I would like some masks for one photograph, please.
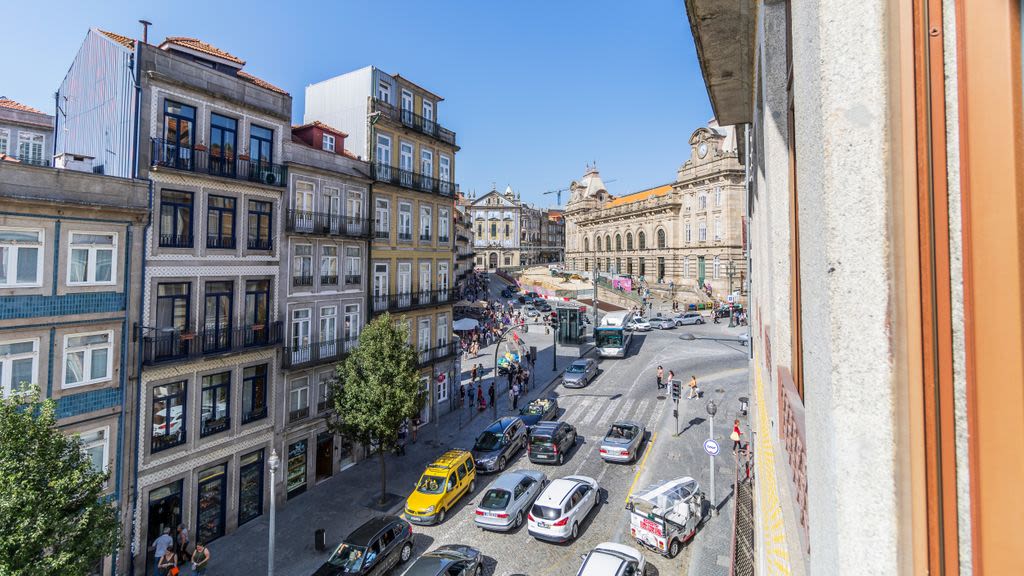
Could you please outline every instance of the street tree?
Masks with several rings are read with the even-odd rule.
[[[366,325],[359,336],[359,344],[336,368],[337,379],[333,389],[334,414],[330,428],[346,437],[367,446],[376,445],[380,462],[381,484],[380,503],[385,503],[387,490],[385,455],[397,447],[398,432],[404,420],[416,416],[420,405],[420,390],[416,351],[408,344],[406,331],[396,327],[392,317],[385,313]]]
[[[52,400],[39,400],[39,390],[30,388],[0,399],[0,575],[52,576],[71,574],[87,574],[98,561],[113,552],[119,545],[120,530],[117,512],[105,499],[103,493],[110,474],[94,469],[77,436],[64,434],[56,427],[55,404]]]

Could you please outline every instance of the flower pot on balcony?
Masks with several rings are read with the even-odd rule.
[[[194,150],[198,152],[205,152],[207,151],[207,147],[202,144],[198,144],[194,146]]]
[[[250,156],[247,154],[239,154],[238,157],[238,159],[244,161],[248,161],[250,160]]]
[[[179,338],[182,340],[191,340],[195,337],[195,333],[190,332],[180,333]]]
[[[254,331],[261,331],[265,328],[265,324],[255,324],[251,326],[251,330]]]

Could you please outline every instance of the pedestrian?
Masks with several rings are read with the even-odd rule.
[[[477,398],[478,410],[482,411],[486,409],[486,403],[484,399],[482,386],[477,388]]]
[[[515,386],[509,388],[508,393],[510,411],[513,411],[516,407]]]
[[[471,372],[471,381],[475,381],[477,377],[477,369],[478,371],[477,365],[474,365]]]
[[[513,409],[518,409],[518,400],[521,393],[521,388],[518,384],[513,386]]]
[[[195,550],[192,555],[192,568],[194,576],[205,576],[208,563],[211,557],[209,550],[203,542],[197,542]]]
[[[172,547],[168,547],[158,561],[158,573],[162,576],[176,576],[178,572],[177,561],[177,556]]]
[[[160,572],[159,563],[167,550],[173,547],[174,540],[170,535],[170,528],[166,526],[163,530],[161,535],[157,538],[155,540],[151,547],[154,549],[154,566],[158,574],[163,573]]]
[[[176,551],[179,565],[183,565],[186,564],[190,556],[188,549],[190,542],[188,529],[183,524],[179,524],[177,528]]]
[[[400,425],[397,434],[397,440],[395,448],[395,455],[400,456],[405,455],[406,440],[408,432],[408,419],[404,419]]]
[[[656,383],[659,390],[663,388],[663,367],[660,365],[658,365],[656,375]]]
[[[488,399],[492,406],[493,405],[495,404],[495,391],[494,382],[492,381],[489,388],[488,393]]]
[[[691,379],[689,383],[689,391],[687,399],[695,398],[699,398],[699,392],[697,380],[695,376],[691,376]]]
[[[741,446],[741,437],[743,433],[740,428],[740,421],[735,418],[732,432],[730,436],[734,443],[733,448],[733,452],[737,453]]]
[[[465,385],[460,385],[460,402],[459,407],[461,408],[465,402]],[[474,371],[475,373],[475,369],[474,367]]]
[[[417,433],[418,429],[421,424],[421,421],[418,415],[413,417],[412,422],[411,430],[412,442],[414,445],[417,441]]]

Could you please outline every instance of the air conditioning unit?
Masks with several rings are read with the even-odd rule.
[[[268,185],[277,185],[279,182],[279,175],[273,171],[267,170],[263,170],[260,174],[260,181]]]

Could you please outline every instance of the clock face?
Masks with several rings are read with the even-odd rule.
[[[698,147],[698,155],[700,158],[704,158],[706,156],[708,148],[706,143],[701,143]]]

